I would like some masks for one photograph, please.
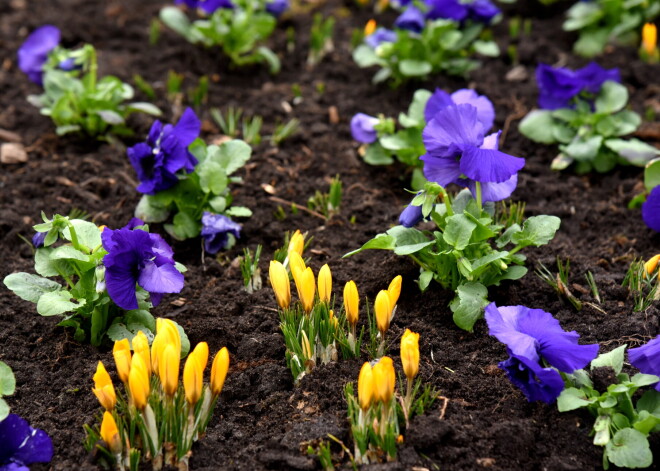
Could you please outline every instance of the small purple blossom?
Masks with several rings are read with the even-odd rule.
[[[375,49],[380,45],[387,42],[389,43],[397,41],[397,36],[396,32],[385,28],[378,27],[375,32],[367,36],[364,41],[367,45],[373,49]]]
[[[276,18],[280,16],[289,8],[290,4],[289,0],[270,0],[272,1],[267,1],[266,6],[266,11],[272,15]]]
[[[543,361],[560,371],[569,373],[587,366],[596,356],[600,347],[596,344],[578,345],[579,333],[563,331],[558,321],[549,313],[539,309],[531,309],[524,306],[497,306],[493,302],[485,308],[485,316],[489,329],[489,333],[507,346],[507,352],[511,357],[498,365],[505,371],[513,384],[521,389],[529,401],[541,400],[551,404],[559,395],[565,386],[560,374],[554,369],[543,365]]]
[[[135,169],[140,182],[137,188],[139,192],[152,195],[174,186],[179,181],[176,173],[183,170],[188,173],[192,172],[198,161],[187,148],[199,135],[201,127],[201,123],[192,109],[188,108],[183,114],[177,124],[173,126],[169,124],[163,125],[158,119],[154,122],[149,133],[147,141],[128,148],[127,152],[130,162]]]
[[[44,246],[44,243],[48,232],[37,232],[33,235],[32,239],[32,243],[35,248],[40,248]]]
[[[203,10],[207,14],[213,14],[217,10],[223,8],[230,9],[234,8],[233,3],[229,0],[175,0],[175,4],[185,4],[188,8],[193,9],[199,9]]]
[[[437,88],[427,102],[424,112],[425,119],[427,123],[431,121],[437,112],[451,105],[465,104],[469,104],[473,106],[477,109],[477,118],[479,122],[483,127],[484,132],[488,131],[493,125],[495,117],[494,107],[491,101],[484,95],[480,95],[475,91],[471,89],[460,89],[452,93],[451,95],[438,88]]]
[[[154,306],[158,304],[165,293],[179,293],[183,287],[184,278],[182,274],[176,269],[172,249],[160,235],[149,233],[143,230],[131,228],[144,224],[140,220],[133,218],[127,227],[116,230],[105,229],[102,233],[102,243],[104,248],[108,253],[103,260],[105,268],[105,281],[108,293],[111,299],[121,308],[127,310],[138,309],[138,304],[136,294],[136,283],[150,293],[151,301]]]
[[[205,246],[205,251],[211,254],[214,254],[227,247],[229,240],[229,234],[232,234],[236,239],[240,238],[241,225],[233,221],[227,216],[215,214],[208,212],[204,212],[202,218],[202,226],[201,235],[204,240]]]
[[[660,186],[656,186],[651,191],[647,197],[646,201],[642,205],[642,217],[647,226],[656,232],[660,232]]]
[[[375,117],[362,113],[356,113],[351,120],[350,126],[353,139],[361,143],[370,144],[377,140],[377,132],[374,128],[375,125],[379,123],[379,119]]]
[[[425,0],[428,10],[426,15],[428,19],[448,19],[456,21],[463,21],[467,19],[484,23],[490,23],[494,17],[498,15],[501,11],[489,0],[476,0],[469,2],[463,2],[459,0]]]
[[[28,465],[35,463],[47,463],[53,458],[53,443],[45,431],[30,427],[27,421],[15,414],[9,414],[4,420],[0,421],[0,471],[29,471]]]
[[[650,341],[646,344],[642,346],[628,350],[628,355],[630,363],[638,369],[641,373],[660,376],[660,336]],[[657,383],[655,387],[660,392],[660,383]]]
[[[394,24],[395,27],[401,29],[410,31],[416,33],[421,33],[425,25],[425,16],[423,12],[413,5],[409,5],[406,9],[396,20]]]
[[[410,204],[402,211],[399,217],[399,224],[407,228],[413,227],[417,224],[423,220],[422,206],[415,206]]]
[[[59,45],[61,34],[59,29],[52,25],[44,25],[31,33],[18,50],[18,65],[21,71],[28,75],[29,80],[39,85],[43,84],[43,67],[47,62],[49,53]]]

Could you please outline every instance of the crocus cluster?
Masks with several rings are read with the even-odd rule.
[[[47,63],[49,58],[49,54],[58,47],[61,39],[61,33],[59,29],[52,25],[45,25],[32,32],[18,50],[18,63],[19,69],[27,75],[29,80],[39,85],[43,85],[43,75],[44,67]],[[68,58],[61,61],[58,66],[62,70],[72,70],[75,66],[73,59]]]
[[[562,329],[558,321],[549,313],[539,309],[531,309],[524,306],[497,306],[492,302],[485,308],[485,316],[490,334],[506,345],[509,359],[500,363],[499,367],[505,371],[511,382],[521,390],[530,402],[540,400],[547,403],[553,403],[564,388],[564,382],[559,372],[570,373],[587,366],[596,356],[600,347],[596,344],[578,345],[579,336],[575,331],[567,332]]]
[[[560,67],[554,67],[540,63],[536,70],[536,78],[539,89],[538,103],[541,108],[551,110],[573,107],[577,98],[586,96],[587,99],[598,94],[603,84],[607,81],[621,82],[619,69],[604,69],[595,62],[591,62],[587,66],[576,70]]]
[[[200,342],[188,356],[183,371],[181,388],[180,380],[181,339],[177,325],[173,321],[161,318],[157,320],[157,333],[150,348],[146,335],[141,331],[132,339],[132,351],[128,338],[114,343],[113,354],[118,375],[124,385],[125,397],[118,395],[103,363],[99,361],[94,378],[94,393],[105,411],[98,434],[105,444],[105,449],[120,469],[129,464],[131,456],[138,450],[145,459],[151,460],[155,468],[159,468],[165,463],[185,470],[193,442],[204,433],[223,387],[229,364],[229,355],[226,348],[222,348],[216,355],[212,363],[209,385],[204,385],[203,378],[209,355],[208,344]],[[132,431],[136,427],[139,432],[133,439]],[[89,428],[88,433],[96,433]]]
[[[31,464],[36,463],[48,463],[53,457],[53,445],[51,439],[44,430],[31,428],[27,421],[15,414],[9,414],[4,420],[0,421],[0,471],[28,471]]]

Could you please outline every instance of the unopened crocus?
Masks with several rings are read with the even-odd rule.
[[[377,25],[377,21],[376,23],[375,19],[370,19],[365,25],[364,30],[363,32],[365,37],[366,37],[372,34],[376,31]]]
[[[149,342],[144,332],[140,330],[135,336],[132,341],[132,345],[134,354],[141,356],[146,367],[148,375],[151,376],[151,367],[152,363],[151,360]]]
[[[352,328],[357,324],[359,316],[359,296],[356,284],[352,279],[344,287],[343,295],[344,307],[348,323],[350,324]]]
[[[646,54],[650,57],[656,56],[658,54],[657,49],[657,28],[655,24],[651,23],[647,23],[643,26],[642,33],[642,47]]]
[[[352,117],[350,125],[353,139],[364,144],[371,144],[377,140],[377,132],[373,127],[379,123],[378,118],[362,113],[358,113]]]
[[[223,347],[216,355],[212,364],[210,383],[212,394],[217,397],[222,391],[228,370],[229,364],[229,354],[227,348]]]
[[[276,17],[280,16],[289,8],[290,4],[289,0],[271,0],[266,2],[266,11],[272,15]]]
[[[402,283],[402,275],[397,275],[391,282],[388,287],[388,295],[393,309],[396,305],[400,296]]]
[[[116,402],[116,393],[111,379],[102,362],[99,361],[97,365],[97,369],[93,377],[94,387],[92,390],[101,405],[105,410],[110,411],[114,409]]]
[[[389,295],[387,290],[381,290],[378,294],[376,298],[374,307],[377,327],[383,337],[389,328],[391,316],[393,308]]]
[[[385,404],[389,404],[394,394],[396,379],[392,358],[387,357],[383,357],[372,367],[374,395],[374,400],[379,401]]]
[[[198,161],[188,149],[189,145],[198,137],[201,129],[201,123],[192,109],[187,108],[176,125],[164,124],[158,120],[153,123],[146,142],[139,143],[132,147],[128,148],[127,152],[130,162],[135,169],[140,183],[137,188],[139,192],[151,195],[170,188],[179,181],[177,172],[191,173]]]
[[[492,128],[495,117],[495,111],[492,102],[484,95],[479,95],[475,90],[469,89],[460,89],[450,94],[438,88],[435,91],[429,98],[425,106],[424,113],[425,119],[427,123],[431,121],[436,114],[443,109],[451,105],[468,104],[474,106],[477,110],[477,120],[482,126],[484,132],[488,132]]]
[[[558,321],[549,313],[539,309],[531,309],[524,306],[497,306],[492,302],[485,308],[485,316],[489,329],[489,333],[506,345],[509,359],[499,364],[514,385],[520,388],[530,402],[540,400],[549,403],[554,402],[564,388],[564,382],[557,370],[567,373],[583,368],[595,358],[599,349],[598,344],[578,345],[579,336],[575,331],[567,332],[562,329]],[[543,366],[543,360],[554,368]]]
[[[296,281],[297,288],[304,311],[308,314],[312,311],[314,304],[316,290],[314,274],[311,268],[307,267],[305,271],[301,273],[300,277]]]
[[[302,257],[304,250],[305,242],[304,237],[300,231],[301,230],[296,230],[290,238],[287,250],[287,255],[290,255],[291,251],[295,252]]]
[[[105,229],[101,235],[103,246],[108,253],[102,260],[105,267],[105,280],[108,293],[111,299],[121,308],[127,310],[139,309],[136,293],[136,283],[150,293],[151,301],[154,306],[158,304],[165,293],[178,293],[183,289],[184,276],[176,269],[172,249],[159,234],[152,234],[140,229],[131,230],[126,228],[115,230]]]
[[[397,39],[397,33],[394,31],[385,28],[379,27],[371,34],[365,37],[365,42],[369,47],[373,49],[377,49],[381,44],[395,42]]]
[[[188,356],[184,366],[183,377],[183,383],[186,400],[190,406],[194,406],[198,402],[202,395],[203,383],[203,368],[197,354],[193,352]]]
[[[240,238],[241,225],[231,220],[229,217],[205,211],[202,217],[202,228],[200,234],[204,241],[204,245],[205,251],[211,254],[214,254],[228,247],[230,234],[237,239]]]
[[[366,411],[370,406],[374,396],[374,391],[372,367],[369,362],[365,362],[360,371],[358,379],[358,399],[361,410]]]
[[[207,14],[213,14],[217,10],[223,8],[231,9],[235,7],[230,0],[175,0],[175,4],[184,4],[188,7],[192,9],[197,9],[201,10]]]
[[[134,355],[132,359],[128,384],[132,401],[135,407],[140,411],[144,410],[147,405],[148,398],[150,391],[150,377],[148,373],[147,366],[140,355]]]
[[[178,381],[180,360],[180,352],[177,352],[175,346],[170,344],[165,347],[161,356],[158,361],[159,375],[162,387],[165,394],[170,397],[173,396],[177,389],[178,385]]]
[[[404,373],[409,381],[411,381],[418,374],[420,357],[419,350],[419,334],[406,329],[401,339],[400,352]]]
[[[209,352],[209,348],[207,342],[199,342],[195,347],[192,352],[192,353],[196,355],[199,361],[202,370],[205,370],[208,362]]]
[[[279,262],[274,260],[270,262],[269,269],[269,277],[271,285],[276,297],[279,307],[284,310],[289,308],[291,297],[289,277],[285,267]]]
[[[423,12],[414,5],[409,5],[406,9],[395,21],[394,26],[397,28],[410,31],[416,33],[420,33],[423,31],[425,24],[425,16]]]
[[[658,264],[660,260],[660,254],[657,254],[649,259],[649,260],[645,262],[644,266],[645,272],[647,276],[650,276],[654,274],[658,266]]]
[[[9,414],[4,420],[0,421],[0,471],[27,471],[32,463],[47,463],[53,458],[53,444],[47,433],[43,430],[32,428],[27,421],[15,414]]]
[[[660,337],[656,337],[646,344],[636,348],[632,348],[628,350],[628,355],[630,363],[642,373],[660,376]],[[656,390],[660,391],[660,383],[656,383]]]
[[[164,349],[169,345],[173,345],[175,350],[176,351],[181,352],[181,341],[180,334],[176,325],[173,321],[163,318],[158,318],[156,321],[156,325],[157,333],[152,344],[151,352],[152,372],[160,374],[159,362],[163,354]]]
[[[660,185],[653,188],[647,197],[646,201],[642,205],[642,217],[646,225],[653,230],[660,233]]]
[[[45,25],[32,32],[18,50],[18,63],[19,69],[27,75],[29,80],[39,85],[43,84],[43,68],[47,61],[49,53],[59,45],[61,34],[59,29],[52,25]]]
[[[113,355],[120,380],[124,383],[128,382],[131,363],[131,354],[130,345],[128,339],[123,339],[115,342],[113,348]]]
[[[332,287],[332,278],[331,271],[328,265],[326,264],[321,267],[319,272],[318,279],[318,292],[320,300],[325,303],[329,303],[331,299]]]
[[[117,425],[113,415],[106,410],[103,415],[100,431],[101,438],[106,444],[111,452],[116,455],[120,454],[122,450],[122,446],[121,439]]]

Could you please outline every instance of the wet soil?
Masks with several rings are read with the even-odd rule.
[[[501,305],[522,304],[554,313],[565,329],[579,331],[584,342],[599,342],[605,351],[624,343],[635,346],[658,334],[658,305],[637,313],[626,290],[619,286],[634,257],[648,258],[660,250],[660,236],[643,226],[639,211],[626,209],[627,202],[641,190],[641,170],[623,167],[608,174],[579,176],[549,170],[555,150],[526,141],[517,131],[517,121],[536,104],[533,70],[538,61],[579,66],[587,63],[569,54],[574,37],[561,31],[563,3],[551,10],[527,1],[507,8],[504,21],[494,29],[503,52],[509,44],[508,17],[519,14],[532,20],[532,34],[518,40],[521,81],[505,79],[515,64],[507,55],[488,60],[466,80],[442,77],[396,90],[370,84],[373,71],[357,69],[350,57],[351,30],[362,27],[371,14],[335,0],[314,7],[337,18],[334,52],[312,70],[305,65],[312,13],[284,17],[271,42],[282,58],[283,71],[275,78],[259,67],[233,71],[217,51],[196,48],[164,28],[156,45],[149,45],[149,26],[164,0],[8,0],[0,3],[0,129],[14,132],[30,153],[27,164],[3,165],[0,183],[0,278],[16,271],[33,271],[32,250],[19,236],[30,237],[41,212],[67,214],[73,207],[88,212],[95,222],[118,228],[129,220],[140,195],[135,192],[135,175],[123,151],[108,144],[56,137],[51,122],[25,101],[25,95],[39,92],[16,67],[15,52],[29,31],[47,22],[61,27],[65,46],[89,42],[97,46],[102,73],[112,73],[129,82],[137,73],[154,86],[158,104],[171,121],[183,108],[166,100],[165,84],[169,70],[185,74],[184,88],[192,88],[203,74],[211,77],[209,100],[199,111],[206,121],[202,136],[211,141],[220,131],[210,120],[210,107],[240,106],[246,114],[264,116],[264,135],[271,134],[276,124],[294,117],[301,121],[301,131],[276,149],[265,142],[257,147],[235,194],[236,203],[253,208],[254,216],[244,222],[243,236],[235,248],[217,258],[201,256],[200,242],[173,243],[177,260],[187,265],[186,286],[180,295],[167,298],[154,312],[183,324],[193,344],[206,340],[213,352],[226,345],[232,354],[232,363],[221,403],[205,437],[193,449],[191,469],[319,469],[319,465],[304,453],[306,443],[333,435],[351,444],[341,387],[356,378],[363,358],[319,367],[294,387],[286,365],[274,298],[268,288],[249,295],[242,288],[240,270],[230,263],[245,248],[263,244],[262,273],[286,231],[299,228],[313,236],[311,264],[315,270],[329,262],[337,288],[354,278],[362,295],[371,299],[399,273],[405,281],[392,328],[390,354],[398,356],[398,338],[406,327],[421,334],[421,377],[449,400],[442,416],[442,400],[411,423],[397,461],[368,469],[523,470],[580,470],[601,468],[601,450],[590,444],[591,417],[580,412],[559,414],[554,406],[528,402],[496,366],[506,357],[505,347],[489,336],[482,320],[471,334],[454,327],[448,306],[453,294],[434,286],[421,297],[414,281],[418,271],[410,260],[374,250],[345,260],[340,257],[396,223],[397,215],[410,196],[404,190],[409,180],[402,167],[370,167],[360,160],[347,123],[356,111],[394,116],[406,108],[416,87],[454,89],[470,85],[493,100],[497,110],[496,127],[505,129],[504,151],[528,159],[513,199],[527,202],[527,215],[552,214],[562,217],[562,228],[548,247],[527,250],[529,273],[524,279],[489,289],[491,299]],[[13,410],[52,435],[56,453],[51,465],[35,465],[34,469],[97,469],[82,447],[83,425],[95,422],[100,408],[90,390],[97,360],[112,364],[110,347],[95,348],[74,342],[70,333],[56,326],[57,319],[38,317],[34,307],[0,286],[0,359],[14,368],[18,392],[8,400]],[[614,48],[598,60],[604,67],[619,67],[636,112],[658,104],[657,69],[639,62],[633,49]],[[592,271],[604,302],[577,313],[531,272],[539,261],[553,268],[556,257],[571,259],[570,286],[583,301],[592,302],[584,276]],[[290,201],[304,206],[316,190],[327,191],[330,178],[339,173],[345,186],[340,214],[327,221],[303,210],[292,214]],[[139,116],[131,119],[138,138],[147,133],[151,120]],[[287,27],[296,30],[294,49],[287,49]],[[332,106],[339,115],[339,123],[330,120]],[[333,447],[344,468],[349,461]],[[300,88],[302,100],[295,100],[294,85]],[[287,218],[275,218],[280,206]],[[275,189],[274,195],[263,190],[266,184]]]

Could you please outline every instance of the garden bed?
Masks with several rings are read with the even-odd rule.
[[[403,189],[410,180],[401,167],[370,167],[361,160],[347,124],[355,112],[395,116],[409,104],[416,85],[395,90],[371,85],[371,71],[358,69],[350,57],[351,29],[361,28],[372,15],[351,5],[332,0],[318,8],[336,16],[335,51],[313,70],[305,68],[311,13],[287,17],[274,36],[272,48],[282,56],[282,72],[273,78],[262,68],[232,70],[215,51],[199,49],[164,29],[156,46],[149,46],[149,24],[165,1],[14,0],[0,4],[0,49],[5,59],[0,70],[0,139],[12,138],[3,131],[13,132],[28,149],[28,163],[2,166],[0,189],[0,278],[17,271],[33,271],[32,250],[18,235],[29,238],[41,212],[66,214],[74,207],[88,212],[96,223],[120,228],[130,219],[140,196],[135,190],[135,174],[123,151],[107,144],[56,137],[51,122],[25,101],[26,94],[39,92],[16,67],[14,54],[28,32],[47,22],[61,27],[65,46],[91,42],[100,53],[101,73],[110,72],[129,82],[137,72],[156,88],[158,106],[172,116],[164,85],[169,69],[185,75],[184,87],[192,87],[203,74],[211,77],[208,105],[202,106],[203,136],[208,142],[220,134],[207,111],[212,107],[241,106],[247,115],[263,115],[265,135],[279,122],[295,117],[301,121],[301,131],[276,149],[265,142],[256,148],[235,194],[235,203],[253,208],[254,216],[245,221],[238,245],[220,257],[202,256],[199,240],[173,244],[177,260],[189,267],[182,294],[168,296],[153,314],[174,319],[185,328],[192,344],[206,340],[212,352],[226,345],[233,358],[221,402],[204,438],[193,449],[190,469],[315,469],[319,464],[305,454],[307,443],[333,434],[351,446],[342,385],[356,380],[362,361],[346,361],[318,367],[295,387],[284,359],[284,346],[273,294],[269,287],[250,295],[243,290],[240,269],[233,261],[246,246],[264,245],[261,267],[267,287],[267,264],[286,231],[301,229],[313,236],[311,266],[331,265],[336,290],[354,278],[361,295],[372,299],[398,273],[404,277],[403,287],[392,329],[390,352],[397,356],[399,335],[407,328],[420,333],[421,377],[448,399],[445,411],[440,400],[426,414],[413,420],[396,461],[373,469],[434,469],[571,470],[600,469],[602,451],[589,438],[592,420],[586,412],[559,413],[554,406],[528,402],[496,366],[506,358],[505,346],[488,336],[485,322],[479,320],[473,334],[456,328],[447,305],[454,295],[434,285],[421,297],[415,282],[419,270],[410,260],[377,250],[342,259],[343,255],[396,223],[399,212],[411,197]],[[528,250],[528,276],[490,289],[491,300],[504,305],[522,304],[554,313],[566,330],[578,330],[584,343],[598,342],[607,350],[624,343],[634,347],[658,335],[658,305],[634,314],[632,300],[620,285],[632,259],[660,252],[660,236],[644,226],[638,210],[627,210],[627,202],[642,189],[639,168],[620,168],[607,174],[580,176],[550,171],[553,149],[527,140],[517,132],[517,123],[537,102],[533,70],[538,62],[584,65],[569,53],[574,37],[561,31],[562,8],[546,9],[511,5],[508,10],[533,19],[532,35],[519,44],[520,61],[528,77],[516,82],[504,79],[513,66],[507,58],[489,59],[466,80],[437,77],[423,86],[450,90],[471,85],[495,103],[497,128],[505,129],[505,152],[527,158],[514,199],[528,202],[526,215],[551,214],[562,218],[561,230],[547,247]],[[33,469],[97,469],[83,448],[83,425],[96,421],[99,407],[90,387],[98,359],[111,364],[111,349],[79,344],[51,318],[37,316],[34,305],[21,300],[0,286],[0,359],[12,366],[17,378],[17,394],[9,399],[12,410],[51,435],[56,451],[51,465],[35,465]],[[639,62],[633,49],[610,50],[598,62],[606,68],[618,67],[631,95],[632,108],[643,115],[648,106],[658,107],[657,67]],[[570,287],[579,298],[593,302],[584,275],[591,270],[603,299],[599,310],[587,305],[578,313],[532,273],[538,261],[554,269],[555,257],[571,258]],[[292,215],[289,201],[304,205],[316,190],[327,191],[330,177],[340,174],[345,189],[340,214],[326,220],[302,210]],[[494,29],[503,52],[509,43],[506,20]],[[149,131],[150,118],[133,118],[139,139]],[[296,48],[287,53],[285,28],[296,29]],[[303,100],[294,103],[293,84],[299,84]],[[286,219],[273,216],[282,206]],[[654,141],[653,128],[645,137]]]

